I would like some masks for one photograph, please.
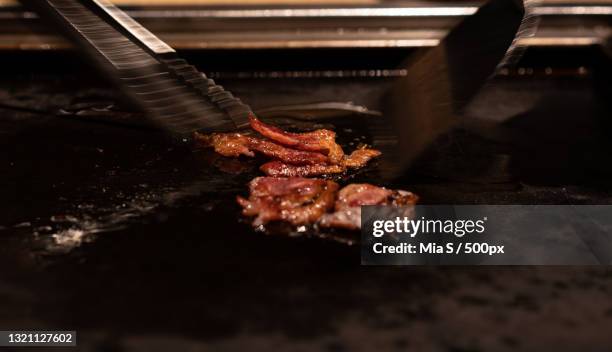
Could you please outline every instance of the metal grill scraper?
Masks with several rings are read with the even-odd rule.
[[[44,18],[55,24],[62,32],[108,76],[125,95],[159,125],[180,136],[189,136],[195,131],[226,131],[247,127],[251,108],[235,97],[184,60],[179,58],[174,50],[107,0],[21,0],[24,5],[32,8]]]

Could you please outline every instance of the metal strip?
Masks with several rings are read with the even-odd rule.
[[[249,19],[296,18],[313,18],[382,17],[459,17],[468,16],[476,12],[478,7],[474,6],[460,7],[405,7],[383,8],[334,8],[312,9],[254,9],[230,10],[124,10],[126,14],[134,18],[192,18],[231,19],[241,18]],[[536,6],[533,10],[533,15],[546,16],[593,16],[612,15],[612,6],[581,6]],[[24,18],[28,19],[37,18],[35,13],[27,11],[20,11],[16,6],[13,11],[0,12],[0,18]],[[142,26],[133,20],[121,17],[120,21],[128,26],[139,26],[145,30]],[[109,2],[105,0],[92,0],[105,8]],[[116,17],[115,10],[108,9],[107,13]],[[111,6],[120,11],[116,6]]]
[[[106,0],[91,0],[110,16],[113,18],[132,35],[140,40],[145,45],[154,52],[158,54],[171,53],[175,52],[171,47],[159,39],[149,31],[134,20],[110,2]]]

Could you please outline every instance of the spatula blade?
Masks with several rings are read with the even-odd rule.
[[[520,48],[515,45],[519,37],[531,34],[537,23],[525,10],[530,8],[512,0],[490,0],[473,15],[466,18],[448,33],[439,45],[415,54],[404,66],[407,71],[406,76],[397,80],[389,91],[385,114],[389,116],[395,131],[399,136],[396,148],[390,153],[394,173],[402,172],[439,136],[453,128],[459,121],[465,107],[495,71],[497,67],[515,60],[520,53]]]

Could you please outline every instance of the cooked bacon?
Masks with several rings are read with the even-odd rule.
[[[298,177],[292,178],[258,177],[251,181],[250,186],[250,194],[255,197],[272,196],[285,196],[289,195],[312,196],[318,194],[325,185],[325,181],[320,179],[300,178]]]
[[[379,151],[363,147],[356,150],[337,164],[321,164],[299,165],[292,165],[279,161],[273,161],[263,164],[260,168],[266,175],[280,177],[303,177],[339,174],[345,172],[347,168],[359,168],[365,166],[369,160],[380,155]]]
[[[294,225],[311,224],[319,220],[324,214],[333,209],[333,205],[336,194],[339,187],[338,184],[332,181],[326,181],[326,185],[324,189],[312,203],[299,207],[290,209],[284,213],[284,219]]]
[[[338,193],[338,185],[334,182],[321,179],[313,179],[297,177],[258,177],[251,181],[249,198],[237,197],[238,203],[242,206],[244,215],[255,217],[252,224],[256,227],[274,221],[282,221],[295,225],[304,225],[317,223],[322,227],[344,228],[353,230],[361,228],[361,205],[379,205],[410,206],[416,204],[418,197],[408,191],[391,190],[369,184],[352,184],[342,188]],[[409,215],[414,210],[407,206],[405,214]]]
[[[370,184],[350,184],[339,191],[337,200],[335,204],[335,210],[341,210],[352,207],[364,205],[370,205],[385,204],[393,192],[392,191],[382,187],[378,187]]]
[[[419,198],[418,196],[411,192],[403,190],[395,190],[391,197],[391,205],[399,207],[404,206],[410,206],[414,205],[418,202]]]
[[[262,135],[280,144],[300,150],[319,152],[326,154],[329,158],[330,162],[334,164],[338,163],[344,158],[344,153],[341,147],[335,141],[336,135],[333,131],[325,129],[319,129],[314,131],[302,133],[295,133],[287,132],[277,127],[266,124],[259,120],[254,115],[250,115],[249,118],[251,127]]]
[[[408,206],[416,204],[418,197],[410,192],[399,190],[390,190],[369,184],[350,184],[340,190],[334,208],[334,213],[325,215],[319,220],[319,225],[323,227],[343,228],[352,230],[361,228],[361,206],[366,205],[381,205]],[[407,212],[412,210],[410,207]]]
[[[249,198],[237,197],[237,201],[243,209],[243,215],[255,217],[252,224],[256,227],[274,221],[283,221],[293,225],[318,224],[323,227],[333,227],[351,229],[360,229],[361,205],[392,205],[399,206],[416,204],[417,197],[410,192],[390,190],[367,184],[355,184],[346,186],[338,193],[338,184],[332,181],[303,178],[308,176],[329,175],[342,173],[349,169],[360,168],[382,153],[376,150],[361,146],[349,155],[345,155],[343,149],[335,142],[336,135],[333,131],[322,129],[304,133],[291,133],[262,122],[254,116],[250,116],[251,127],[269,140],[238,133],[214,133],[210,135],[195,134],[196,140],[203,145],[213,147],[217,153],[229,157],[237,157],[241,155],[253,157],[256,152],[274,159],[259,168],[270,177],[259,177],[251,181]]]
[[[310,224],[315,222],[324,214],[333,208],[334,201],[338,186],[335,182],[318,179],[258,177],[251,181],[249,199],[237,197],[238,203],[242,206],[244,216],[255,216],[252,225],[256,227],[274,221],[284,221],[294,225]]]
[[[261,166],[261,170],[269,176],[282,176],[289,177],[327,175],[343,173],[348,168],[361,168],[372,159],[380,155],[379,151],[362,147],[357,149],[347,156],[342,149],[335,141],[336,135],[333,131],[322,129],[304,133],[290,133],[274,126],[268,125],[257,119],[253,114],[249,116],[251,127],[262,135],[271,139],[270,141],[238,133],[214,133],[210,135],[195,134],[196,139],[200,144],[213,147],[217,153],[229,157],[237,157],[241,155],[252,157],[258,152],[275,160]]]
[[[249,216],[254,216],[258,215],[257,225],[265,223],[269,221],[282,219],[281,208],[283,207],[287,208],[299,206],[310,201],[320,193],[325,186],[325,181],[320,180],[300,178],[286,179],[266,177],[260,177],[253,179],[250,183],[250,195],[248,200],[241,197],[237,197],[238,202],[243,208],[243,214]],[[274,201],[282,198],[282,203]]]
[[[357,149],[343,159],[342,162],[345,167],[352,168],[360,168],[364,166],[372,159],[381,155],[381,152],[377,150],[367,148],[364,146]]]
[[[229,133],[225,134],[221,133],[215,133],[208,135],[195,132],[194,137],[198,144],[205,147],[213,147],[217,153],[227,157],[236,157],[243,155],[251,157],[255,157],[255,153],[248,148],[248,140],[246,136],[238,133]]]
[[[320,153],[291,149],[273,142],[253,137],[238,133],[214,133],[210,135],[205,135],[197,133],[194,135],[201,145],[214,147],[215,151],[223,156],[232,157],[236,157],[243,155],[253,157],[255,151],[272,158],[277,159],[289,164],[296,165],[320,164],[328,162],[328,157]]]
[[[323,175],[328,175],[342,173],[347,169],[341,165],[315,164],[313,165],[292,165],[278,161],[272,161],[261,165],[260,170],[269,176],[280,177],[305,177]]]

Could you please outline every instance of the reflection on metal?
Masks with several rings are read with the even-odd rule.
[[[534,10],[534,13],[538,15],[612,15],[612,6],[540,6]]]
[[[527,47],[524,42],[523,39],[533,38],[537,32],[542,18],[533,12],[539,3],[539,0],[525,0],[521,2],[524,13],[523,18],[514,38],[504,57],[498,65],[498,69],[504,67],[513,66],[519,62]]]
[[[230,42],[219,41],[185,42],[178,42],[168,41],[175,49],[264,49],[327,48],[384,48],[393,47],[397,48],[428,47],[436,46],[440,39],[415,39],[413,40],[333,40],[273,41],[244,41],[234,40]],[[19,39],[15,40],[0,36],[0,50],[57,50],[70,48],[70,44],[56,37],[44,38],[36,38],[36,40],[23,41]],[[536,37],[534,38],[524,38],[518,41],[518,45],[537,47],[556,46],[586,46],[599,44],[603,39],[596,37],[567,37],[563,38],[549,37]]]
[[[383,8],[338,8],[316,9],[269,9],[261,10],[255,9],[233,10],[138,10],[126,11],[135,18],[241,18],[249,19],[258,18],[321,18],[370,17],[437,17],[470,16],[479,8],[475,6],[456,6],[454,7],[415,7],[409,8],[405,7]],[[612,6],[541,6],[534,9],[534,15],[612,15]]]
[[[145,6],[131,7],[125,11],[175,49],[282,49],[305,48],[402,48],[435,46],[462,17],[473,14],[477,8],[473,3],[467,6],[459,3],[455,6],[447,4],[440,6],[377,7],[373,6],[328,8],[249,8],[159,7],[150,9]],[[579,46],[596,44],[612,33],[608,16],[612,16],[612,1],[593,2],[593,5],[579,5],[575,2],[555,3],[543,0],[542,4],[533,8],[533,14],[542,18],[538,32],[532,37],[520,39],[516,45],[543,46]],[[36,14],[13,7],[0,7],[0,49],[37,50],[49,50],[67,48],[68,44],[59,37],[49,33],[38,21]]]
[[[374,48],[397,47],[429,47],[437,45],[439,41],[438,39],[417,39],[395,40],[386,40],[382,39],[380,40],[298,40],[293,41],[289,40],[281,41],[251,41],[211,42],[189,42],[176,45],[173,46],[178,49],[186,49],[190,48],[197,49],[255,49],[259,48],[274,49],[313,48]]]
[[[138,23],[131,17],[107,0],[91,0],[98,5],[98,8],[105,12],[119,24],[124,29],[137,38],[146,46],[158,54],[171,53],[175,51],[169,46],[160,40],[145,28]]]
[[[407,7],[363,8],[331,8],[309,9],[260,9],[224,10],[164,10],[160,11],[152,10],[138,10],[128,11],[128,13],[137,18],[153,17],[184,18],[301,18],[334,18],[357,17],[422,17],[445,16],[465,16],[473,14],[478,8],[474,6],[464,7],[458,6],[453,7]]]
[[[445,7],[391,7],[369,8],[330,8],[308,9],[241,9],[237,10],[223,9],[173,9],[155,10],[139,9],[125,10],[125,12],[134,18],[159,18],[206,19],[227,19],[238,18],[242,19],[305,18],[315,19],[328,18],[357,18],[366,17],[370,18],[401,17],[460,17],[472,15],[479,8],[476,6],[449,6]],[[612,15],[612,6],[570,6],[539,6],[533,10],[535,15],[551,16],[602,15]],[[37,18],[36,14],[28,11],[13,11],[0,13],[0,18]]]
[[[595,37],[578,37],[556,38],[551,38],[541,37],[539,38],[525,38],[520,41],[523,45],[530,46],[586,46],[598,44],[601,42],[601,38]]]

